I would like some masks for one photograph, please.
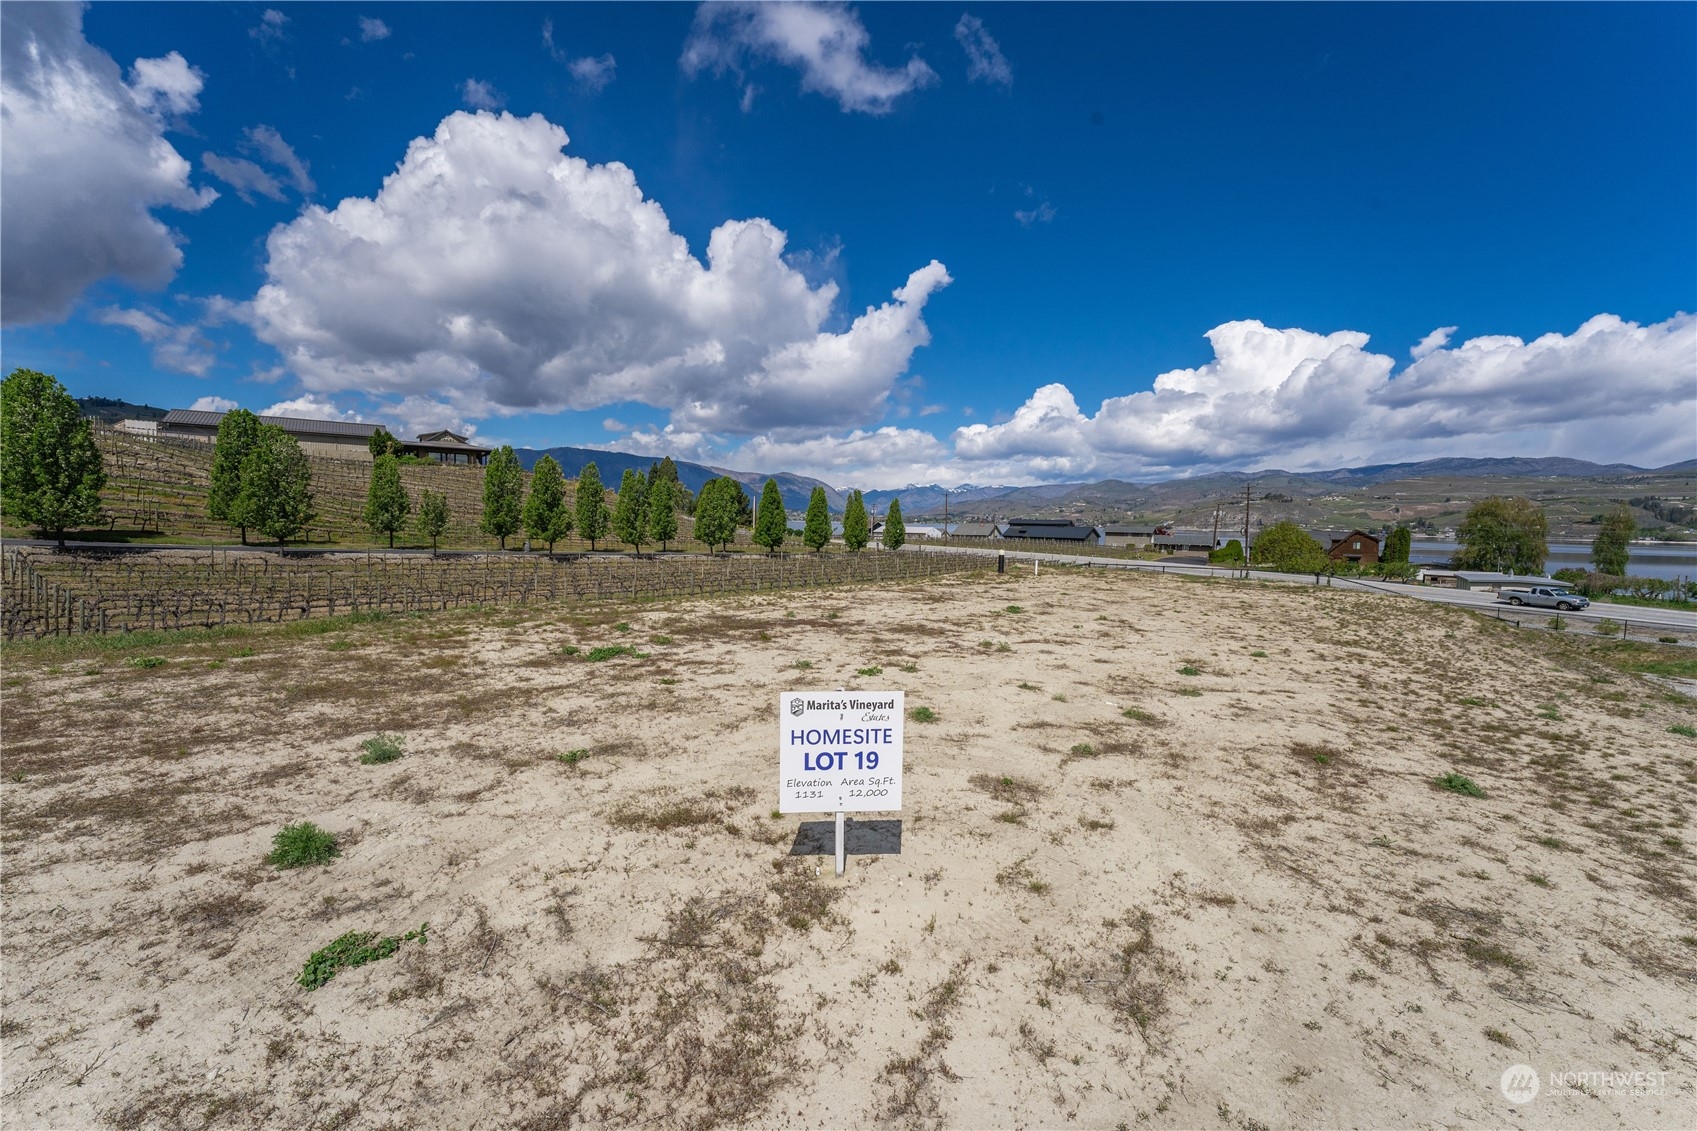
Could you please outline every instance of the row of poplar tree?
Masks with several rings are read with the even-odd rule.
[[[493,452],[485,472],[481,532],[499,539],[504,550],[506,538],[522,530],[531,541],[545,543],[551,553],[556,542],[574,533],[596,550],[600,541],[611,537],[639,552],[644,544],[658,544],[665,550],[678,535],[678,511],[694,515],[694,537],[710,549],[730,546],[740,526],[752,527],[752,541],[775,553],[791,534],[780,491],[774,479],[766,480],[757,509],[752,506],[740,482],[726,475],[707,481],[698,497],[680,482],[674,462],[669,457],[651,466],[646,476],[634,469],[626,469],[610,508],[597,464],[589,461],[580,472],[573,503],[567,506],[563,469],[552,456],[543,455],[534,467],[528,496],[523,496],[523,471],[510,445]],[[365,516],[375,532],[393,534],[404,522],[409,504],[391,457],[379,456]],[[814,487],[801,535],[804,544],[818,552],[832,539],[826,491]],[[848,548],[859,551],[870,543],[870,520],[861,491],[850,492],[845,513],[843,539]],[[906,541],[899,500],[892,499],[883,530],[883,545],[894,550]]]

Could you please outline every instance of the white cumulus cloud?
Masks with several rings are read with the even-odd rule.
[[[802,89],[836,99],[843,110],[879,114],[889,113],[899,97],[937,82],[937,74],[916,55],[900,68],[884,67],[865,58],[871,39],[854,8],[838,3],[705,3],[698,7],[695,24],[680,61],[686,73],[694,76],[705,70],[741,77],[746,61],[768,59],[801,71]],[[751,87],[744,86],[744,111],[751,105]]]
[[[129,86],[112,58],[83,38],[81,5],[8,3],[0,7],[0,107],[5,119],[0,135],[0,257],[5,261],[0,299],[6,325],[64,319],[86,287],[113,275],[139,287],[163,287],[179,269],[183,256],[171,231],[152,212],[163,207],[195,212],[209,205],[218,193],[190,186],[191,164],[164,138],[165,116],[187,114],[197,106],[202,77],[177,54],[135,62]]]
[[[238,402],[224,397],[213,395],[201,396],[193,401],[189,407],[189,411],[200,411],[224,413],[232,411],[240,407]]]
[[[259,24],[249,30],[249,35],[263,45],[270,46],[286,38],[286,26],[290,21],[286,15],[276,9],[267,9],[262,12]]]
[[[293,419],[359,421],[363,419],[357,411],[340,409],[330,399],[309,393],[298,397],[277,402],[259,411],[256,415],[281,417]]]
[[[969,14],[963,14],[954,29],[955,37],[968,58],[968,81],[981,81],[1010,87],[1013,80],[1012,70],[998,44],[985,28],[982,20]]]
[[[368,42],[378,41],[389,38],[392,33],[388,25],[380,18],[375,18],[360,16],[358,20],[361,42]]]
[[[1451,337],[1457,330],[1457,325],[1437,328],[1427,335],[1411,349],[1410,354],[1416,360],[1421,359],[1447,345]]]
[[[784,258],[786,235],[766,219],[728,220],[710,233],[703,265],[622,163],[595,165],[564,153],[566,132],[541,117],[460,113],[444,118],[433,136],[412,141],[405,158],[374,198],[348,198],[332,209],[313,205],[269,235],[266,281],[249,308],[256,335],[277,348],[307,389],[320,395],[348,391],[430,398],[472,417],[535,411],[583,410],[633,401],[668,410],[673,428],[690,433],[784,436],[830,424],[860,428],[879,422],[914,350],[930,341],[921,313],[929,297],[952,280],[935,260],[913,272],[886,303],[869,307],[838,333],[823,328],[836,311],[837,286],[828,279],[814,285]]]
[[[1118,476],[1163,476],[1221,468],[1281,467],[1302,470],[1458,455],[1559,455],[1648,466],[1691,458],[1697,451],[1697,319],[1683,313],[1647,327],[1606,314],[1590,319],[1571,334],[1550,333],[1530,342],[1507,336],[1481,336],[1451,348],[1429,335],[1417,361],[1393,376],[1393,358],[1367,350],[1368,335],[1350,331],[1321,334],[1297,328],[1275,330],[1255,320],[1227,323],[1207,333],[1216,357],[1202,366],[1160,374],[1149,390],[1105,399],[1094,414],[1085,413],[1064,384],[1043,385],[1002,424],[960,427],[952,436],[957,466],[971,476],[1067,479]]]

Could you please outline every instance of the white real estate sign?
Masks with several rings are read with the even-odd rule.
[[[779,808],[781,813],[805,813],[859,811],[890,811],[901,810],[904,692],[833,691],[829,692],[787,692],[780,694],[779,751]]]

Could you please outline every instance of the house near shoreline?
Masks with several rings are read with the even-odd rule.
[[[1312,536],[1326,549],[1328,557],[1335,561],[1345,561],[1363,565],[1376,564],[1381,560],[1381,543],[1377,535],[1357,529],[1345,532],[1331,531],[1315,531]]]
[[[379,431],[380,425],[353,421],[334,421],[263,415],[258,418],[264,424],[277,426],[294,437],[307,454],[371,462],[369,440]],[[400,441],[400,454],[431,459],[444,464],[473,466],[485,465],[492,449],[473,444],[465,437],[444,430],[419,435],[415,441]],[[159,423],[158,436],[167,439],[182,439],[210,443],[216,440],[218,426],[226,414],[222,412],[172,408]]]

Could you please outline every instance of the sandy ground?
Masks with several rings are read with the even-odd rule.
[[[1694,704],[1548,640],[1443,608],[1341,591],[1050,570],[1030,575],[625,608],[394,619],[317,636],[279,633],[94,658],[10,649],[4,703],[4,930],[0,1110],[6,1127],[849,1127],[1689,1127],[1697,1124],[1697,885],[1688,823],[1697,793],[1697,743],[1668,729],[1697,722]],[[790,854],[803,818],[774,816],[780,689],[898,688],[940,718],[909,724],[900,853],[855,855],[839,880],[828,857]],[[427,937],[308,992],[295,983],[310,952],[353,930],[398,935],[428,922]],[[278,828],[307,819],[337,834],[343,854],[329,865],[278,871],[263,863]],[[380,730],[404,736],[404,758],[361,766],[358,744]],[[1640,1095],[1598,1077],[1560,1095],[1548,1073],[1639,1072]],[[1542,1094],[1516,1106],[1498,1086],[1515,1063],[1540,1073]],[[1437,789],[1432,779],[1454,770],[1479,783],[1483,799]],[[588,649],[617,643],[649,654],[589,663]]]

